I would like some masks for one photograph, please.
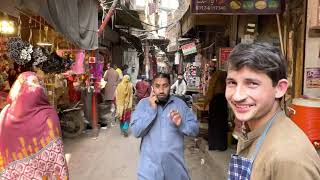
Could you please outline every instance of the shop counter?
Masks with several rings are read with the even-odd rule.
[[[187,87],[186,93],[187,95],[191,95],[194,94],[199,93],[199,89],[196,87]]]

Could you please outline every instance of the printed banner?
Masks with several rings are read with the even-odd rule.
[[[183,55],[187,55],[192,54],[197,52],[196,46],[195,43],[191,43],[183,45],[182,44],[181,48],[183,52]]]
[[[320,68],[306,68],[306,87],[309,88],[320,88]]]

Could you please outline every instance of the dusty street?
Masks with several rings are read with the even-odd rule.
[[[132,136],[125,138],[121,136],[117,125],[106,130],[100,130],[100,134],[98,140],[91,139],[89,133],[86,133],[75,139],[64,139],[66,155],[68,161],[71,180],[133,180],[137,179],[136,174],[137,164],[139,155],[138,152],[140,141]],[[190,176],[192,180],[200,180],[225,179],[225,174],[216,170],[207,163],[208,162],[203,152],[194,148],[195,142],[191,139],[186,139],[185,155]]]

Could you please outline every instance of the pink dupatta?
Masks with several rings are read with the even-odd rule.
[[[44,89],[35,73],[29,72],[25,72],[20,75],[12,87],[8,99],[9,104],[3,109],[0,115],[0,177],[4,177],[4,179],[17,178],[25,175],[29,175],[30,179],[42,177],[51,177],[50,173],[57,179],[68,179],[68,171],[63,151],[63,147],[61,137],[61,133],[59,119],[54,108],[50,105]],[[31,165],[28,171],[22,168],[28,168],[23,162],[28,160],[30,164],[34,163],[32,167]],[[47,158],[43,158],[41,162],[37,157],[43,157],[45,152],[49,153]],[[50,164],[52,168],[41,168],[41,166]],[[22,167],[17,170],[17,166]],[[56,156],[50,158],[50,156]],[[38,165],[34,164],[39,163]]]

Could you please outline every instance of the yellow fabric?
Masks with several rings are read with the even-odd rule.
[[[121,69],[119,68],[117,68],[116,70],[118,73],[121,80],[123,78],[123,74]]]
[[[125,75],[122,80],[121,83],[119,83],[116,89],[116,98],[117,112],[117,116],[120,118],[125,111],[125,110],[130,109],[132,108],[133,98],[133,87],[131,82],[130,81],[130,77],[127,75]]]

